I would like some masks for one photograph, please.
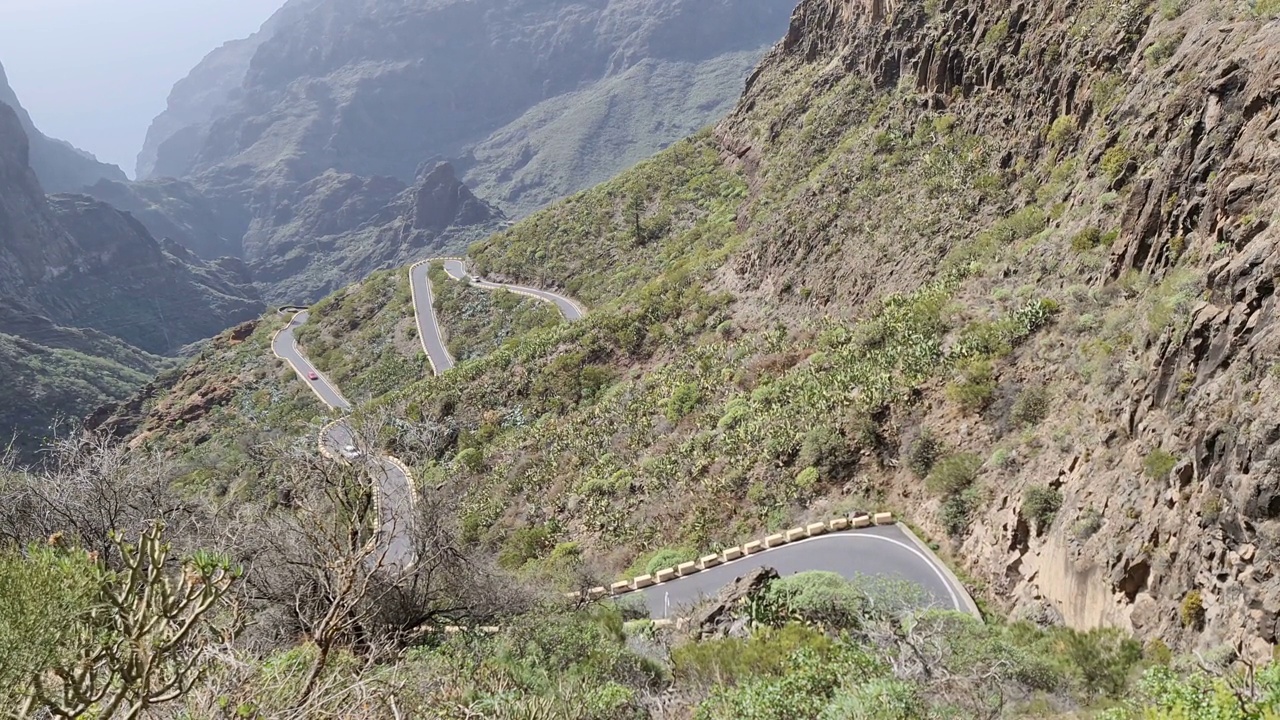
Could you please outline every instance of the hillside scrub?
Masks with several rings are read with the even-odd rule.
[[[488,354],[507,342],[514,342],[528,332],[557,325],[562,319],[556,307],[548,303],[502,290],[486,290],[452,279],[439,263],[432,263],[429,272],[437,318],[446,335],[449,352],[456,362],[462,362]],[[395,308],[385,308],[380,313],[394,318]]]
[[[375,273],[359,283],[328,296],[312,307],[308,322],[294,332],[299,344],[309,359],[354,401],[377,397],[429,374],[430,368],[418,339],[407,271],[397,270]]]
[[[845,509],[897,509],[969,572],[992,606],[1080,625],[1123,617],[1137,634],[1185,651],[1221,639],[1252,659],[1268,658],[1277,629],[1249,608],[1274,605],[1280,586],[1252,569],[1276,528],[1261,490],[1279,467],[1274,448],[1276,333],[1269,331],[1275,274],[1272,166],[1276,26],[1208,0],[1191,1],[1167,19],[1149,2],[899,4],[888,7],[803,0],[789,34],[752,79],[737,110],[716,127],[474,246],[476,269],[487,276],[567,291],[592,308],[585,321],[531,330],[438,378],[424,374],[368,401],[357,414],[394,418],[379,441],[411,465],[422,487],[446,487],[459,498],[458,527],[470,550],[502,557],[512,572],[567,590],[583,578],[549,571],[568,548],[596,573],[611,577],[663,548],[709,551]],[[1068,562],[1100,568],[1069,591],[1044,579]],[[1184,627],[1178,609],[1193,584],[1212,613]],[[1182,533],[1212,491],[1213,530]],[[1175,36],[1182,42],[1149,64],[1146,49]],[[761,683],[752,693],[783,693],[782,685]],[[902,688],[889,682],[874,692],[895,696]]]

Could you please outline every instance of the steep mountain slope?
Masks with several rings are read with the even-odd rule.
[[[118,167],[100,162],[90,154],[78,149],[63,141],[47,137],[34,126],[28,113],[22,106],[9,84],[4,69],[0,64],[0,104],[6,104],[15,111],[29,140],[31,165],[44,188],[50,192],[78,192],[100,180],[125,181],[127,176]]]
[[[708,60],[727,51],[754,50],[773,40],[791,8],[789,3],[767,1],[690,3],[684,0],[572,3],[547,0],[460,2],[453,0],[399,0],[394,3],[293,2],[291,19],[269,23],[269,35],[256,49],[240,94],[228,107],[215,111],[206,137],[190,165],[173,174],[192,175],[217,167],[242,167],[303,181],[330,169],[362,175],[388,175],[410,181],[420,161],[438,155],[457,156],[463,148],[512,121],[536,103],[626,70],[645,59],[684,61]],[[171,164],[161,152],[157,163]]]
[[[1275,479],[1280,471],[1280,335],[1275,331],[1276,196],[1280,186],[1280,30],[1274,11],[1220,2],[1074,2],[803,0],[784,39],[754,73],[739,106],[711,133],[682,142],[608,183],[564,201],[473,247],[478,272],[568,291],[593,309],[586,322],[534,332],[445,375],[399,388],[365,409],[396,418],[386,440],[416,467],[422,484],[464,492],[462,527],[467,540],[501,551],[513,566],[541,567],[565,547],[617,570],[656,550],[696,551],[844,508],[896,507],[951,552],[989,603],[1039,623],[1110,624],[1185,650],[1221,648],[1255,658],[1269,657],[1277,639],[1280,585],[1269,562],[1280,545]],[[364,326],[395,326],[374,304],[343,303],[344,318],[357,318],[347,345],[326,322],[327,344],[375,365],[403,349],[361,341]]]
[[[0,436],[21,436],[20,452],[29,453],[45,434],[51,421],[59,417],[80,418],[99,403],[124,397],[164,363],[157,355],[177,353],[183,346],[215,334],[227,326],[260,314],[263,307],[238,260],[207,264],[174,243],[157,243],[136,220],[104,203],[79,195],[45,196],[29,161],[27,139],[19,116],[6,104],[0,106],[0,345],[7,382],[0,390]]]
[[[350,2],[292,0],[253,37],[217,49],[172,91],[168,110],[154,122],[138,164],[145,178],[179,177],[205,198],[197,212],[186,198],[166,199],[163,183],[146,185],[127,206],[152,211],[138,216],[158,236],[191,226],[207,209],[217,213],[217,230],[193,227],[174,236],[206,258],[228,250],[243,258],[271,298],[285,302],[311,301],[386,262],[420,257],[439,247],[455,251],[491,230],[494,211],[468,225],[440,226],[449,216],[431,221],[440,231],[391,248],[387,228],[413,220],[391,218],[389,204],[438,160],[449,160],[463,182],[483,188],[482,197],[516,216],[603,179],[719,117],[738,94],[749,67],[784,27],[792,0],[693,2],[689,0],[529,0]],[[314,225],[325,230],[319,245],[305,231]],[[97,196],[107,200],[122,193],[106,185]],[[302,256],[319,250],[324,258]]]
[[[287,24],[316,4],[315,0],[293,0],[270,17],[258,31],[247,38],[229,41],[210,53],[184,78],[176,84],[169,95],[166,110],[154,119],[149,129],[136,165],[136,177],[140,179],[174,177],[184,174],[193,156],[198,151],[206,126],[237,97],[258,47],[270,37],[280,25]]]
[[[647,59],[584,88],[541,101],[509,124],[469,148],[459,162],[467,168],[464,179],[481,197],[489,198],[518,218],[555,200],[604,181],[667,146],[672,140],[691,135],[730,111],[743,81],[761,57],[760,47],[739,52],[730,52],[700,62]]]

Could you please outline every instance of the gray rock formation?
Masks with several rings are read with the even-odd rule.
[[[186,187],[161,185],[126,193],[117,187],[99,186],[92,193],[135,211],[154,234],[171,237],[206,257],[230,251],[243,258],[269,297],[300,303],[359,278],[361,269],[405,257],[399,250],[438,248],[460,251],[464,242],[482,236],[496,212],[467,193],[451,168],[443,184],[419,177],[419,165],[431,158],[453,158],[456,174],[517,215],[607,177],[717,118],[736,98],[748,69],[785,28],[793,0],[481,0],[411,0],[339,2],[291,0],[255,36],[216,49],[172,90],[168,108],[152,125],[138,164],[140,178],[180,177],[204,199],[194,202]],[[424,182],[439,196],[398,197],[407,186]],[[392,206],[416,214],[391,218]]]
[[[247,269],[236,261],[205,263],[174,242],[157,242],[136,219],[103,202],[82,195],[64,194],[46,197],[31,164],[31,151],[21,118],[8,104],[0,104],[0,373],[7,380],[0,388],[0,436],[21,438],[19,452],[29,452],[57,417],[79,418],[106,400],[124,398],[160,366],[159,354],[172,354],[233,324],[258,316],[265,309],[249,281]]]
[[[425,164],[413,184],[407,187],[397,179],[385,177],[370,178],[331,171],[301,186],[290,196],[279,200],[271,217],[254,221],[245,237],[246,255],[259,259],[253,263],[254,279],[262,284],[270,301],[282,303],[315,300],[371,272],[404,264],[416,258],[458,249],[497,230],[504,216],[495,208],[474,196],[458,179],[451,164]]]
[[[722,588],[714,599],[709,601],[695,612],[690,622],[690,632],[700,639],[719,636],[733,636],[739,634],[744,628],[741,615],[742,606],[751,598],[763,591],[774,580],[778,579],[778,573],[772,567],[763,567],[754,569]]]

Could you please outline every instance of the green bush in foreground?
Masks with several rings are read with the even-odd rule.
[[[1148,477],[1155,479],[1165,479],[1177,464],[1177,458],[1170,453],[1160,448],[1157,448],[1149,453],[1144,459],[1144,470]]]
[[[0,553],[0,689],[0,704],[11,705],[14,698],[9,696],[10,702],[3,702],[6,693],[24,687],[36,672],[70,658],[75,637],[74,619],[83,616],[92,607],[99,573],[87,553],[36,546],[23,553],[11,550]]]
[[[972,485],[976,479],[982,464],[981,456],[971,453],[963,453],[947,457],[935,464],[926,479],[926,485],[934,493],[945,496],[956,495]]]
[[[1045,486],[1036,485],[1028,487],[1024,490],[1023,499],[1023,511],[1025,516],[1034,523],[1037,534],[1041,534],[1052,525],[1054,519],[1063,502],[1062,494],[1058,491]]]

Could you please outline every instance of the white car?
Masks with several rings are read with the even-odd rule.
[[[361,457],[362,453],[353,445],[347,445],[342,448],[341,452],[343,456],[349,459],[355,459]]]

